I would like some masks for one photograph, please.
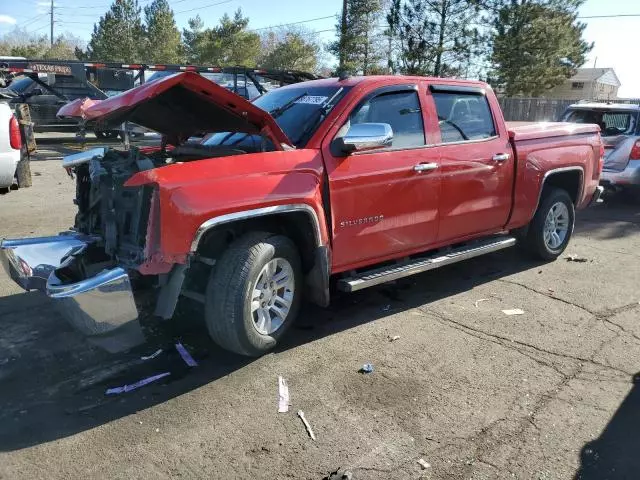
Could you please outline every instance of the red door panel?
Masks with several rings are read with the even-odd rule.
[[[381,260],[388,257],[420,249],[434,242],[437,236],[438,202],[440,179],[437,171],[416,172],[413,166],[425,162],[437,162],[436,152],[428,148],[422,149],[355,154],[342,159],[332,158],[326,162],[330,181],[330,195],[332,200],[333,272],[357,267],[372,259]]]
[[[416,85],[396,85],[360,92],[360,100],[354,100],[355,106],[335,128],[344,127],[341,131],[356,123],[386,123],[391,126],[394,134],[392,147],[366,152],[355,152],[346,156],[330,148],[336,133],[326,137],[323,143],[323,154],[328,175],[331,201],[332,239],[333,244],[332,271],[336,273],[423,250],[436,241],[438,226],[438,199],[440,188],[440,175],[438,169],[438,151],[425,145],[424,105]]]
[[[439,204],[441,217],[438,240],[442,241],[451,240],[483,232],[500,230],[507,222],[511,206],[514,158],[510,154],[507,160],[494,160],[494,156],[510,152],[510,145],[502,139],[498,138],[490,141],[466,144],[446,145],[438,147],[440,155],[440,169],[442,176],[442,184]]]
[[[515,161],[504,124],[494,97],[485,95],[484,91],[478,88],[443,87],[439,88],[432,85],[426,95],[427,106],[433,117],[428,125],[435,133],[441,178],[441,188],[439,200],[439,213],[440,217],[438,243],[447,242],[501,230],[507,222],[511,210],[514,169]]]

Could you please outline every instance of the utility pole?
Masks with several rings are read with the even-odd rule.
[[[341,21],[340,47],[339,58],[339,74],[343,74],[344,72],[346,60],[346,46],[347,24],[347,8],[348,0],[343,0],[342,16]]]
[[[50,9],[50,43],[51,47],[53,47],[54,39],[54,0],[51,0]]]

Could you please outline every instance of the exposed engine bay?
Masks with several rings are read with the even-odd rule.
[[[132,147],[128,151],[109,148],[97,149],[101,154],[95,155],[87,155],[87,159],[72,162],[71,170],[76,176],[76,203],[78,210],[75,218],[74,227],[77,232],[98,237],[94,247],[104,255],[104,259],[128,268],[135,268],[145,261],[145,246],[154,190],[154,186],[124,187],[125,182],[138,172],[162,167],[180,162],[185,162],[250,153],[251,148],[220,145],[207,145],[200,143],[187,143],[174,148],[142,148]],[[265,146],[258,143],[257,147],[260,151]]]

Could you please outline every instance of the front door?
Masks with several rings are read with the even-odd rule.
[[[482,89],[470,87],[439,87],[432,85],[430,98],[437,113],[437,128],[440,139],[437,149],[439,156],[442,183],[439,204],[440,222],[439,226],[438,243],[451,241],[498,231],[506,224],[511,208],[515,160],[502,119],[495,120],[487,97]]]
[[[393,258],[421,250],[435,241],[437,235],[439,179],[436,151],[426,146],[423,114],[417,85],[383,87],[366,95],[350,113],[348,122],[339,132],[343,132],[351,125],[362,123],[388,123],[393,131],[393,141],[390,147],[345,155],[331,148],[332,138],[326,139],[323,148],[329,180],[333,242],[333,259],[332,271],[337,272],[357,268],[372,262]]]

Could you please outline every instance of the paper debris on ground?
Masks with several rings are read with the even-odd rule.
[[[296,413],[301,419],[308,433],[312,440],[316,441],[316,437],[309,423],[305,417],[304,412],[300,410]]]
[[[165,372],[141,380],[132,384],[125,385],[120,387],[116,387],[107,389],[105,393],[106,395],[115,394],[126,393],[156,381],[169,375],[170,375],[170,372]]]
[[[588,259],[583,257],[580,257],[576,255],[568,255],[570,256],[566,257],[566,261],[571,262],[576,262],[581,263],[588,262]]]
[[[280,413],[284,413],[288,412],[290,403],[289,391],[287,381],[282,376],[278,376],[278,389],[279,393],[278,412]]]
[[[523,310],[519,309],[505,309],[507,310],[502,310],[503,313],[510,316],[513,315],[521,315],[525,313]]]
[[[390,342],[392,342],[397,340],[401,338],[400,337],[399,335],[394,335],[396,336],[388,336],[389,343]]]
[[[421,458],[416,462],[419,463],[421,465],[422,469],[427,469],[431,467],[431,466],[428,462]]]
[[[139,358],[144,361],[149,360],[155,358],[162,353],[163,350],[162,349],[158,349],[152,354],[148,356],[143,356]]]
[[[190,367],[194,367],[198,366],[198,364],[193,358],[183,345],[179,342],[175,344],[175,347],[178,352],[186,364]]]
[[[490,300],[487,298],[482,298],[474,302],[475,307],[478,308],[479,304],[479,303]]]
[[[359,370],[360,373],[363,373],[368,374],[373,372],[374,370],[374,368],[372,364],[368,363],[366,364],[364,364]]]

